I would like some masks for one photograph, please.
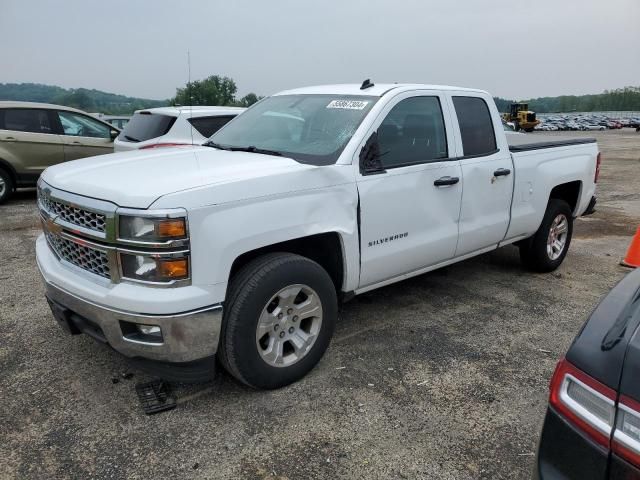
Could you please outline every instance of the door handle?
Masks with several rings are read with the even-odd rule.
[[[73,145],[82,145],[82,143],[78,141],[74,141],[70,143]]]
[[[497,177],[502,176],[506,176],[510,175],[511,171],[510,169],[504,168],[500,168],[496,170],[495,170],[493,174],[493,175]]]
[[[15,137],[14,137],[8,136],[10,137],[5,137],[4,140],[6,141],[13,142],[17,141]]]
[[[445,176],[434,181],[434,185],[438,187],[443,186],[447,186],[457,184],[459,181],[459,177],[455,177]]]

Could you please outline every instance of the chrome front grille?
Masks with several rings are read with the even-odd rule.
[[[137,278],[130,278],[124,275],[121,263],[122,255],[159,259],[165,258],[184,257],[189,261],[189,238],[161,242],[141,241],[118,237],[117,228],[121,215],[137,217],[164,218],[184,218],[186,223],[186,211],[182,209],[171,209],[150,211],[117,207],[115,203],[56,189],[40,178],[38,184],[38,205],[46,242],[50,251],[61,263],[81,269],[92,275],[96,275],[95,280],[102,284],[104,279],[114,284],[125,282],[133,282],[159,288],[173,288],[192,284],[190,278],[168,279],[162,282]]]
[[[108,255],[104,252],[84,245],[81,245],[68,239],[50,232],[45,232],[47,241],[49,245],[59,258],[90,272],[109,279],[111,278]]]
[[[93,212],[85,209],[59,202],[53,199],[39,187],[38,192],[38,196],[41,207],[51,216],[57,216],[62,220],[70,224],[88,229],[96,232],[105,233],[106,229],[106,218],[104,214]]]

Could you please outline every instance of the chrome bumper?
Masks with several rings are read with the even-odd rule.
[[[87,333],[98,340],[102,339],[118,352],[128,357],[175,363],[192,362],[216,354],[221,329],[222,317],[222,308],[219,304],[188,312],[162,315],[152,314],[143,314],[121,311],[94,304],[76,296],[47,281],[43,276],[48,300],[70,311],[71,317],[79,324],[92,326],[77,333]],[[128,338],[123,333],[121,321],[133,324],[155,325],[160,327],[162,332],[162,341],[158,343],[146,342]]]

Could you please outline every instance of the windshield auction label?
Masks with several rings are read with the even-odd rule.
[[[368,105],[369,101],[347,100],[333,100],[328,104],[326,108],[331,109],[343,109],[358,110],[362,110]]]

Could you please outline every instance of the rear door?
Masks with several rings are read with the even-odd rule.
[[[19,175],[27,180],[31,177],[36,178],[47,167],[64,161],[64,152],[61,137],[57,135],[52,112],[44,109],[18,108],[0,109],[0,140],[5,160],[11,163]]]
[[[61,137],[64,145],[64,157],[66,161],[98,155],[113,153],[113,139],[111,135],[112,128],[109,125],[89,116],[69,111],[59,110],[56,113],[62,133]]]
[[[451,119],[446,100],[442,94],[432,91],[419,92],[406,92],[395,97],[383,110],[366,137],[377,131],[379,148],[383,170],[374,174],[359,173],[357,177],[361,217],[361,266],[360,289],[394,277],[445,261],[454,256],[458,234],[458,222],[462,193],[461,170],[459,161],[451,157],[453,142],[447,134],[451,127]]]
[[[458,141],[459,158],[464,186],[460,216],[459,242],[454,256],[458,257],[490,247],[496,247],[498,243],[504,239],[509,224],[514,175],[511,155],[504,139],[498,113],[491,99],[465,94],[454,94],[449,97],[457,119],[455,125]],[[500,138],[495,133],[500,131]]]

